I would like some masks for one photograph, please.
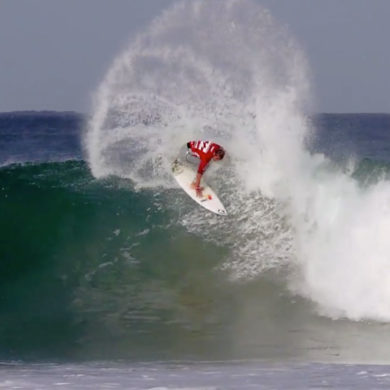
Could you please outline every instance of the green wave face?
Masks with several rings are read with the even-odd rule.
[[[60,163],[13,165],[0,169],[0,213],[2,217],[0,236],[0,358],[5,359],[136,359],[227,359],[258,358],[270,360],[291,359],[340,361],[352,356],[358,360],[366,356],[360,340],[370,336],[373,350],[372,359],[378,359],[389,335],[388,326],[378,323],[338,321],[318,316],[311,303],[288,292],[285,272],[281,269],[266,271],[252,280],[232,280],[229,272],[223,269],[226,259],[230,259],[235,242],[228,245],[191,232],[183,227],[182,220],[196,205],[178,190],[150,191],[135,191],[129,182],[115,178],[94,180],[84,162],[69,161]]]
[[[219,284],[224,279],[213,269],[220,263],[226,249],[209,244],[186,232],[174,220],[178,217],[163,205],[173,194],[158,194],[146,191],[135,192],[127,182],[110,179],[98,182],[92,178],[83,162],[67,162],[32,165],[14,165],[0,170],[1,193],[0,197],[1,229],[0,310],[1,314],[0,339],[3,355],[34,357],[55,356],[134,356],[137,346],[147,354],[149,349],[162,352],[171,347],[179,332],[190,335],[217,325],[221,321],[215,319],[215,304],[220,312],[225,310],[219,304],[226,294]]]

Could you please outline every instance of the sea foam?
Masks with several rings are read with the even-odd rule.
[[[116,175],[131,179],[137,188],[160,186],[169,190],[175,186],[170,173],[170,163],[182,145],[190,139],[207,138],[223,144],[229,153],[225,163],[213,164],[206,175],[225,202],[230,213],[227,219],[206,215],[204,210],[195,208],[184,213],[178,222],[194,233],[229,247],[229,255],[223,266],[234,279],[246,280],[258,277],[267,269],[285,270],[285,282],[292,293],[299,294],[313,301],[321,314],[339,318],[390,320],[390,276],[389,265],[390,243],[390,187],[386,181],[362,189],[355,180],[322,155],[309,153],[307,146],[313,129],[306,115],[311,108],[310,71],[304,54],[288,30],[277,23],[267,10],[252,1],[195,0],[178,3],[166,11],[131,42],[126,50],[116,58],[96,94],[94,111],[85,139],[88,160],[92,173],[97,177]]]

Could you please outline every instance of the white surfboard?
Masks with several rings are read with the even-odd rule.
[[[190,167],[186,164],[177,159],[172,163],[172,172],[175,178],[178,183],[182,188],[192,199],[205,208],[210,211],[216,214],[221,215],[227,215],[227,211],[213,190],[202,180],[201,185],[204,189],[202,192],[202,197],[197,197],[195,189],[191,188],[191,184],[195,178],[196,172]]]

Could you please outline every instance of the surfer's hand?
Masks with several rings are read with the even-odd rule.
[[[195,188],[196,192],[196,194],[198,197],[202,197],[203,196],[202,192],[204,188],[199,186]]]
[[[204,187],[200,187],[202,186],[196,184],[196,182],[192,182],[191,184],[191,188],[195,190],[198,197],[202,197],[202,192],[204,189]]]

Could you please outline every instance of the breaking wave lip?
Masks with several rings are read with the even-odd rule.
[[[311,131],[315,131],[305,114],[310,97],[310,73],[304,54],[287,30],[278,25],[268,11],[251,1],[213,0],[206,2],[194,0],[178,3],[166,11],[117,58],[97,91],[94,111],[85,139],[89,164],[94,177],[116,175],[131,179],[138,188],[159,186],[170,188],[174,185],[169,170],[170,162],[179,148],[190,139],[210,138],[224,145],[230,156],[230,163],[212,167],[207,174],[229,209],[229,217],[223,220],[213,216],[206,219],[199,210],[185,214],[180,221],[187,229],[207,239],[213,239],[231,248],[231,255],[224,267],[232,272],[233,278],[252,278],[271,268],[286,268],[290,270],[286,281],[292,292],[302,295],[317,304],[320,313],[336,318],[390,320],[389,258],[390,244],[386,238],[390,230],[390,189],[387,181],[381,181],[363,190],[348,173],[334,167],[325,156],[308,152],[306,143]]]

